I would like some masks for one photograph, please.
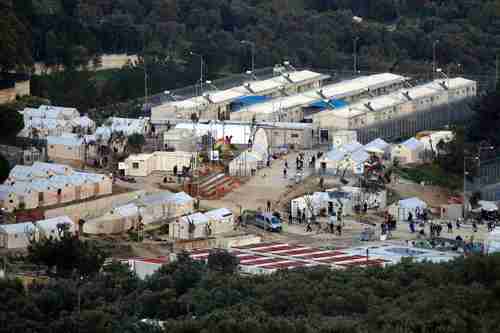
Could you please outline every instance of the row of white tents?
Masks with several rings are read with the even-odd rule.
[[[25,248],[29,245],[31,240],[38,240],[44,237],[51,237],[58,239],[62,231],[72,233],[72,234],[76,232],[77,228],[76,224],[67,216],[59,216],[61,217],[52,218],[35,222],[28,222],[9,224],[4,224],[0,225],[0,248],[16,249]]]
[[[382,209],[386,208],[387,199],[387,195],[385,190],[377,192],[370,192],[364,191],[358,187],[344,186],[339,189],[330,189],[325,192],[317,192],[296,198],[291,201],[291,212],[293,218],[298,218],[298,212],[304,212],[307,219],[313,216],[318,216],[323,209],[330,215],[334,212],[337,214],[342,207],[342,216],[352,215],[356,205],[362,205],[366,202],[368,208],[372,208],[376,207]]]

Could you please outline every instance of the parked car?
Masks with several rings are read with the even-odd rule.
[[[257,213],[255,217],[255,219],[249,221],[249,223],[254,225],[267,231],[273,231],[280,232],[282,229],[282,224],[281,220],[277,217],[270,213]]]
[[[132,183],[136,183],[136,182],[135,178],[127,176],[120,176],[119,179],[123,181]]]

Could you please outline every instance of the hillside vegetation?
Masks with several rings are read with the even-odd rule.
[[[81,280],[60,278],[26,290],[17,282],[0,280],[0,332],[49,332],[53,333],[84,332],[160,332],[160,328],[138,323],[142,319],[166,321],[165,332],[176,333],[201,332],[284,333],[331,332],[356,333],[360,332],[401,333],[452,332],[459,333],[500,331],[498,316],[500,309],[500,256],[474,257],[444,264],[414,264],[408,262],[385,269],[377,268],[362,270],[332,271],[327,269],[315,269],[280,272],[270,276],[242,276],[234,273],[234,262],[220,253],[210,259],[208,267],[182,256],[178,262],[165,266],[149,280],[141,281],[123,265],[115,264],[106,267],[103,274]]]

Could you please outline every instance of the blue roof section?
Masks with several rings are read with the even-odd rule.
[[[323,100],[321,100],[317,101],[311,104],[309,107],[314,108],[321,109],[319,110],[331,109],[333,105],[334,110],[335,109],[346,107],[348,104],[344,100],[340,99],[331,99],[327,101]]]
[[[264,102],[270,99],[271,98],[267,96],[255,95],[251,95],[249,96],[244,96],[237,99],[231,103],[232,107],[232,111],[237,111],[241,109],[242,108],[252,105]]]

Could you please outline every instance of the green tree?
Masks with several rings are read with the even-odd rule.
[[[129,147],[131,151],[137,153],[141,152],[143,147],[145,143],[145,139],[144,135],[136,133],[132,134],[133,135],[128,136],[127,141]]]
[[[90,241],[81,241],[77,235],[72,235],[62,230],[60,233],[60,239],[52,237],[42,237],[40,240],[32,241],[28,247],[28,259],[33,263],[46,265],[51,273],[55,267],[56,276],[67,277],[71,276],[76,272],[80,276],[86,277],[95,275],[101,268],[105,259],[105,254]]]
[[[225,250],[214,250],[210,252],[207,260],[208,262],[208,269],[212,271],[227,274],[232,274],[237,272],[237,268],[239,263],[237,257],[236,257]]]
[[[16,108],[11,105],[0,105],[0,133],[2,133],[1,138],[4,139],[9,139],[16,136],[20,130],[24,128],[24,123],[22,115],[18,112]]]
[[[16,16],[10,1],[5,1],[0,3],[0,10],[2,14],[2,18],[0,21],[0,73],[12,70],[25,69],[31,66],[33,62],[31,54],[30,44],[31,38],[27,27]]]

